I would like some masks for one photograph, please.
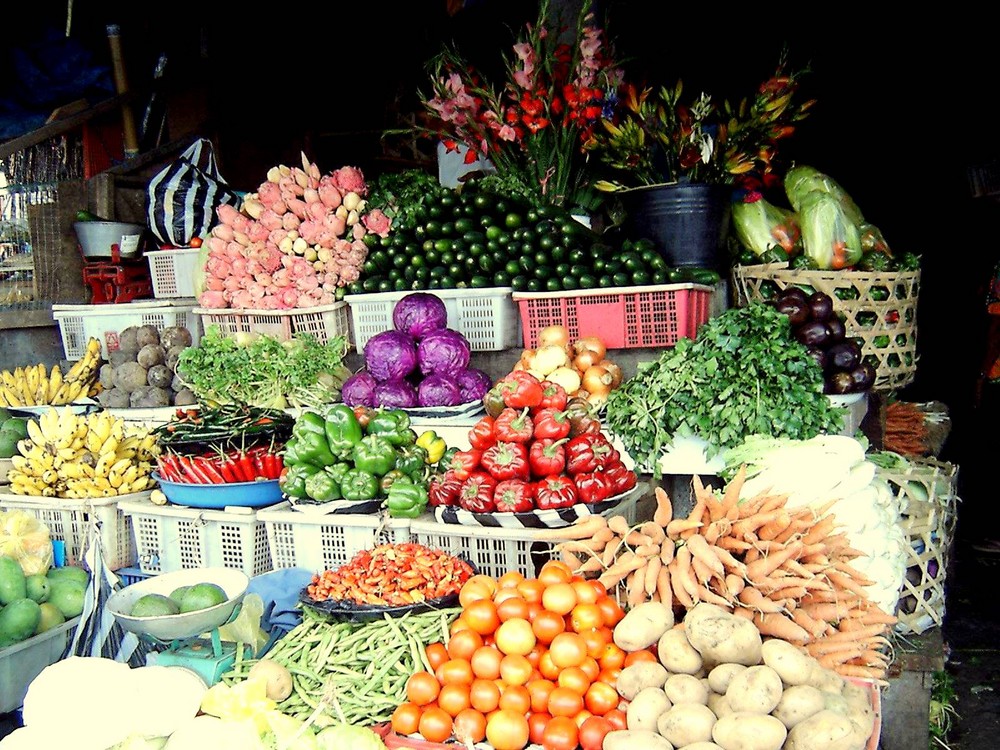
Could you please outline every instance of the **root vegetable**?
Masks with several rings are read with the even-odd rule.
[[[762,642],[760,633],[754,624],[718,608],[722,613],[715,616],[696,616],[693,622],[689,622],[685,618],[685,627],[687,638],[691,645],[701,656],[706,666],[710,667],[729,662],[753,666],[760,663]],[[712,605],[699,604],[692,613],[699,608]]]
[[[137,362],[126,362],[115,368],[115,379],[114,384],[115,388],[120,389],[130,394],[136,390],[147,386],[147,373],[145,368]]]
[[[160,345],[160,335],[158,330],[154,325],[146,324],[137,328],[136,333],[136,345],[139,350],[148,345]]]
[[[657,723],[657,731],[664,737],[676,748],[681,748],[695,742],[713,741],[713,728],[717,720],[715,714],[705,705],[693,703],[675,705],[667,711],[659,716]]]
[[[197,399],[194,393],[189,389],[183,388],[176,392],[173,400],[175,406],[182,406],[197,404]]]
[[[794,686],[806,684],[817,665],[816,660],[806,654],[798,647],[789,642],[775,638],[770,638],[763,641],[761,652],[763,663],[775,671],[786,686]]]
[[[773,669],[764,665],[754,665],[733,677],[726,691],[728,702],[735,712],[769,714],[778,704],[781,699],[783,687],[781,679]]]
[[[186,347],[192,345],[192,335],[188,328],[180,326],[170,326],[163,329],[160,335],[160,339],[159,343],[167,350],[177,347]]]
[[[144,386],[131,392],[129,405],[134,408],[146,408],[170,406],[170,393],[167,389],[150,386]]]
[[[617,623],[613,632],[614,643],[626,651],[639,651],[657,643],[663,634],[674,626],[674,617],[672,609],[658,602],[645,602],[631,608],[622,620]]]
[[[103,389],[109,389],[114,387],[114,380],[115,370],[114,366],[108,363],[101,366],[99,373],[99,381]]]
[[[153,367],[164,363],[166,353],[163,347],[158,344],[146,344],[140,350],[136,356],[136,361],[147,370]]]
[[[794,685],[785,689],[778,704],[772,712],[773,716],[781,721],[787,729],[791,729],[799,723],[817,713],[825,708],[824,694],[817,689],[808,685]]]
[[[674,674],[669,677],[663,687],[663,691],[672,704],[691,703],[699,703],[707,706],[709,690],[701,679],[689,674]]]
[[[130,350],[120,349],[109,352],[108,361],[112,367],[117,368],[124,364],[131,362],[135,362],[138,350]]]
[[[663,665],[648,661],[635,663],[623,669],[616,679],[616,687],[620,695],[625,699],[631,701],[641,690],[651,687],[662,688],[669,676],[667,670]]]
[[[702,656],[690,643],[687,634],[687,625],[684,629],[674,628],[664,633],[659,640],[657,646],[658,655],[661,665],[671,672],[694,675],[699,673],[704,665]]]
[[[119,350],[123,352],[128,352],[133,356],[142,347],[137,343],[138,326],[130,326],[119,332]]]
[[[711,690],[724,695],[731,681],[734,677],[748,668],[746,665],[731,663],[725,663],[712,668],[708,675],[708,680]]]
[[[656,732],[644,730],[614,730],[605,735],[602,746],[602,750],[632,750],[638,746],[646,750],[674,750],[674,746],[666,739]]]
[[[733,708],[729,705],[728,700],[724,694],[712,692],[708,695],[707,705],[719,719],[733,712]]]
[[[777,718],[765,714],[743,713],[737,711],[726,716],[718,721],[713,728],[712,737],[713,741],[725,750],[779,750],[787,738],[787,729]]]
[[[176,346],[166,350],[166,353],[164,363],[172,372],[176,371],[178,361],[181,354],[186,347],[180,346]]]
[[[124,408],[128,408],[130,404],[130,396],[128,392],[120,388],[110,388],[112,389],[102,391],[97,397],[98,403],[105,408],[111,409]]]
[[[630,701],[626,711],[626,722],[629,730],[640,730],[657,731],[657,719],[672,707],[672,703],[666,695],[663,689],[655,687],[650,687],[642,690]]]
[[[150,368],[147,373],[147,381],[148,385],[164,389],[168,389],[173,378],[173,373],[167,365],[163,364],[159,364]]]
[[[859,750],[864,745],[857,742],[855,727],[849,718],[830,710],[823,710],[797,724],[789,731],[785,746],[786,750]]]
[[[291,695],[293,688],[293,682],[291,674],[285,666],[270,659],[264,658],[254,664],[248,674],[248,679],[259,677],[266,681],[266,695],[269,699],[280,702],[286,699]]]

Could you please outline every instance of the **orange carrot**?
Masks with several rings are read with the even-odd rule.
[[[725,581],[727,592],[732,597],[737,597],[745,586],[745,580],[740,576],[731,573],[726,576]]]
[[[762,540],[770,540],[774,539],[791,525],[792,519],[790,515],[786,510],[782,509],[775,518],[775,519],[763,525],[758,529],[757,534],[758,538]]]
[[[645,575],[643,583],[643,587],[647,595],[652,595],[656,590],[656,585],[662,565],[660,558],[654,555],[647,563],[645,569]]]
[[[692,558],[691,563],[696,579],[702,584],[707,583],[711,579],[714,574],[712,570],[707,566],[698,558]]]
[[[776,613],[768,613],[754,612],[752,618],[762,635],[771,636],[785,640],[795,644],[804,644],[810,640],[810,634],[803,628],[785,615]]]
[[[682,584],[680,575],[672,570],[669,573],[669,581],[673,593],[673,597],[686,609],[691,609],[694,605],[694,601],[690,595]],[[668,570],[668,568],[663,568],[663,570]]]
[[[603,584],[606,589],[610,589],[625,579],[628,574],[636,570],[644,565],[645,561],[641,558],[630,551],[626,551],[598,578],[599,582]]]
[[[644,534],[654,543],[658,545],[661,544],[665,537],[665,529],[658,524],[652,521],[646,521],[640,525],[640,531]]]
[[[744,563],[732,555],[728,550],[716,545],[715,550],[716,555],[722,563],[725,569],[737,573],[741,576],[745,575],[746,567]]]
[[[656,487],[654,491],[654,495],[656,502],[656,507],[653,517],[653,521],[659,526],[665,529],[667,525],[672,519],[672,505],[669,497],[665,491],[660,487]]]
[[[739,501],[739,497],[746,480],[746,465],[742,464],[739,468],[736,474],[727,485],[722,497],[721,506],[721,517],[727,518],[731,509],[735,508]]]
[[[791,613],[793,621],[808,632],[813,639],[817,639],[824,635],[830,627],[828,623],[812,617],[800,607],[796,607]]]
[[[666,531],[667,536],[675,539],[680,537],[686,531],[696,530],[702,526],[700,521],[688,519],[674,519],[667,524]]]
[[[687,545],[691,554],[694,559],[699,560],[714,573],[720,576],[725,576],[725,569],[723,563],[715,552],[715,548],[711,545],[701,536],[695,535],[688,540]]]
[[[747,566],[747,575],[749,579],[754,580],[754,579],[767,576],[778,569],[785,561],[794,557],[800,552],[802,545],[800,542],[793,542],[783,550],[779,551],[772,551],[765,557],[755,561]]]
[[[700,600],[728,609],[731,605],[731,602],[725,598],[717,594],[705,585],[698,586],[698,595]]]
[[[620,515],[615,515],[607,520],[607,526],[617,535],[625,539],[630,529],[627,519]]]
[[[665,538],[661,546],[660,555],[661,562],[665,565],[670,563],[673,559],[675,554],[675,542],[669,538]]]
[[[643,568],[638,568],[629,574],[626,590],[626,601],[630,607],[634,607],[646,600],[646,593],[644,589],[644,583],[645,577]]]
[[[782,612],[784,608],[779,604],[763,596],[759,590],[752,586],[746,586],[739,594],[737,598],[747,607],[756,611],[771,613],[778,613]]]
[[[766,524],[773,521],[781,515],[784,511],[779,509],[775,509],[768,511],[762,511],[738,521],[733,525],[733,535],[741,539],[750,532],[754,532]]]
[[[725,536],[718,539],[716,543],[716,546],[731,552],[745,552],[752,549],[752,545],[745,541],[736,539],[731,536]]]
[[[656,592],[658,593],[660,602],[669,608],[672,607],[673,596],[670,572],[667,566],[663,565],[658,572],[656,582]]]
[[[831,515],[827,515],[815,523],[802,539],[802,542],[806,545],[814,544],[825,540],[830,534],[835,526],[835,517]]]
[[[576,554],[564,548],[561,553],[562,560],[568,565],[570,569],[575,571],[582,567],[583,562]]]

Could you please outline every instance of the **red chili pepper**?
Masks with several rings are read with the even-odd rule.
[[[158,465],[158,472],[160,476],[168,481],[177,481],[180,474],[177,464],[177,458],[174,454],[168,453],[164,453],[159,456],[157,461]]]
[[[244,482],[253,482],[256,476],[256,471],[253,457],[249,454],[245,452],[241,452],[235,460],[240,469],[240,474]]]
[[[264,464],[266,468],[266,477],[269,479],[278,479],[281,475],[284,469],[283,460],[279,454],[272,452],[267,452],[264,458]]]
[[[456,478],[461,481],[465,481],[474,472],[479,468],[482,456],[482,451],[476,450],[471,450],[467,451],[460,451],[454,454],[446,470],[453,472]]]
[[[481,465],[493,478],[499,481],[514,479],[528,480],[529,476],[528,451],[526,445],[521,443],[499,442],[485,451],[482,456]]]
[[[212,456],[197,456],[192,459],[192,464],[196,464],[203,474],[212,484],[222,484],[226,482],[218,466]]]
[[[579,499],[583,502],[589,504],[597,503],[610,497],[612,493],[612,486],[604,472],[595,472],[575,475],[574,481]]]
[[[534,487],[531,483],[516,479],[499,482],[494,493],[496,512],[527,512],[534,508],[533,496]]]
[[[534,439],[549,439],[558,440],[569,436],[571,425],[567,413],[550,408],[546,408],[537,412],[534,417]]]
[[[226,483],[233,483],[241,481],[235,467],[232,458],[224,454],[222,455],[220,469]]]
[[[453,471],[447,471],[442,475],[438,475],[431,480],[428,489],[428,505],[433,506],[444,506],[457,505],[462,486],[462,480],[458,479]]]
[[[536,407],[541,403],[543,396],[543,390],[540,381],[534,376],[522,370],[514,370],[502,379],[497,384],[506,406],[517,410]]]
[[[460,507],[471,512],[487,513],[495,510],[494,494],[497,482],[486,472],[477,471],[472,473],[462,484],[458,501]]]
[[[495,434],[495,419],[488,415],[481,418],[472,428],[469,433],[469,441],[472,449],[484,451],[492,446],[497,442]]]
[[[568,400],[568,395],[565,390],[560,384],[545,380],[541,382],[541,385],[543,393],[542,400],[536,408],[539,410],[551,408],[560,411],[565,410]]]
[[[572,479],[564,475],[546,477],[535,485],[535,497],[536,507],[540,509],[557,509],[571,506],[577,503],[577,491]]]
[[[200,470],[195,466],[191,457],[188,456],[178,455],[178,463],[181,468],[183,477],[182,481],[198,484],[208,484],[210,483]]]
[[[564,447],[565,439],[561,440],[544,439],[535,441],[531,446],[529,454],[529,466],[532,475],[536,477],[544,477],[561,474],[565,471],[566,463],[566,452]]]
[[[529,443],[532,439],[534,432],[534,426],[527,407],[520,412],[512,408],[505,408],[495,421],[494,430],[497,441],[523,443]]]

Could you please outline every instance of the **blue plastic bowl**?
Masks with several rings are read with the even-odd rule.
[[[278,479],[247,482],[206,485],[173,482],[162,479],[155,471],[151,476],[160,486],[168,501],[174,504],[188,507],[208,509],[220,509],[230,506],[257,508],[275,505],[283,500]]]

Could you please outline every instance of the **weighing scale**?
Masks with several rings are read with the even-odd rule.
[[[196,673],[210,686],[220,681],[222,676],[234,666],[238,647],[243,646],[245,658],[254,656],[247,645],[222,640],[219,631],[221,627],[236,620],[250,579],[242,571],[225,568],[196,568],[161,574],[138,582],[116,592],[109,598],[107,606],[121,626],[149,644],[152,650],[147,656],[147,665],[182,667]],[[146,594],[155,593],[167,596],[177,588],[203,582],[212,582],[221,586],[229,598],[221,604],[193,612],[153,617],[133,617],[128,614],[137,600]]]

